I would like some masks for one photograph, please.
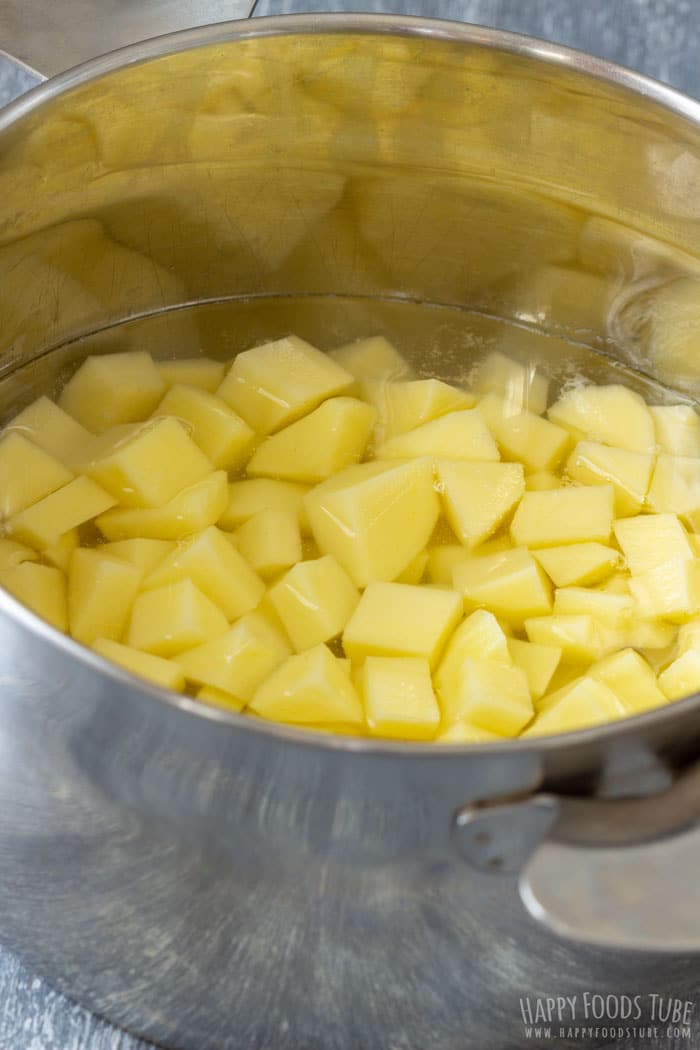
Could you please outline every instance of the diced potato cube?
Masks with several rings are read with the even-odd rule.
[[[439,502],[434,490],[432,466],[428,458],[397,464],[367,463],[348,468],[309,492],[304,498],[304,504],[315,540],[323,554],[333,554],[360,588],[372,581],[394,579],[426,545],[439,515]]]
[[[675,514],[656,514],[654,515],[641,515],[623,520],[616,521],[613,526],[616,540],[621,548],[631,574],[636,575],[648,572],[666,561],[677,558],[688,559],[693,558],[693,551],[686,532]]]
[[[161,508],[184,489],[202,480],[212,472],[212,465],[190,437],[184,425],[174,418],[163,418],[137,426],[119,427],[100,436],[86,449],[80,467],[91,478],[114,496],[125,507]]]
[[[415,557],[397,577],[393,582],[417,585],[422,582],[428,562],[428,551],[425,550],[418,553]]]
[[[346,467],[359,462],[364,455],[376,416],[374,408],[359,400],[347,397],[330,398],[303,418],[265,439],[257,448],[247,466],[247,474],[251,477],[260,476],[294,481],[315,483],[322,481]]]
[[[384,336],[372,336],[346,344],[330,352],[329,357],[358,380],[363,381],[381,380],[386,381],[407,378],[412,374],[411,366],[393,345]]]
[[[688,649],[675,660],[659,675],[658,683],[663,693],[668,700],[676,700],[691,695],[700,691],[700,651],[693,649]]]
[[[485,743],[502,741],[506,738],[494,732],[484,729],[465,720],[458,720],[451,725],[443,732],[435,738],[435,743],[446,744],[477,743]]]
[[[43,395],[17,415],[6,428],[6,433],[20,433],[64,464],[70,463],[73,459],[89,441],[92,436],[90,432],[47,397]]]
[[[164,657],[174,656],[226,632],[228,624],[223,612],[187,578],[178,582],[140,593],[134,603],[126,640],[129,646]]]
[[[454,692],[458,689],[462,666],[465,659],[486,660],[499,662],[508,665],[512,663],[506,636],[492,612],[480,609],[472,613],[459,625],[450,638],[435,675],[435,684],[440,694]]]
[[[179,545],[161,561],[144,581],[144,589],[160,588],[187,579],[191,580],[204,595],[221,609],[227,620],[232,621],[255,608],[264,594],[265,586],[259,576],[255,573],[241,553],[234,548],[218,528],[212,525],[199,534]]]
[[[291,510],[297,515],[302,531],[308,531],[305,515],[302,511],[302,498],[309,490],[309,486],[264,478],[235,481],[229,485],[229,503],[218,523],[222,529],[235,529],[262,510]]]
[[[667,649],[673,643],[677,628],[670,623],[654,619],[637,619],[624,631],[624,645],[636,649],[645,650],[645,654],[650,660],[650,652]]]
[[[518,460],[530,471],[548,471],[558,466],[570,447],[571,439],[568,431],[532,412],[513,408],[512,404],[495,394],[487,394],[478,406],[505,459]]]
[[[165,688],[180,692],[184,689],[185,680],[182,672],[178,665],[171,661],[104,638],[97,638],[92,645],[93,650],[106,659],[137,675]]]
[[[677,389],[696,389],[700,371],[698,364],[698,334],[700,319],[700,310],[699,306],[700,286],[696,276],[683,276],[655,288],[648,313],[648,344],[646,348],[656,375]]]
[[[217,707],[236,712],[242,711],[246,705],[246,701],[242,700],[230,693],[212,686],[204,685],[199,688],[196,694],[197,699],[204,703]]]
[[[554,491],[525,492],[515,513],[511,526],[511,535],[515,544],[532,547],[545,547],[589,541],[606,544],[612,532],[614,491],[611,485],[603,485],[592,487],[584,486],[567,488]]]
[[[245,615],[225,633],[179,655],[177,661],[189,681],[223,690],[245,703],[249,701],[258,687],[290,655],[291,650],[287,639],[264,614],[256,610]]]
[[[427,659],[431,666],[435,665],[450,635],[457,625],[462,615],[462,600],[456,592],[442,589],[393,583],[375,582],[368,586],[345,628],[342,641],[345,654],[358,663],[369,656],[413,656]]]
[[[302,653],[290,657],[258,687],[249,708],[260,717],[295,724],[336,722],[348,725],[362,725],[365,719],[362,705],[353,685],[331,652],[322,644]]]
[[[635,611],[635,602],[630,594],[618,594],[580,587],[557,588],[555,592],[553,611],[555,615],[567,615],[590,614],[601,624],[618,628],[626,627],[631,621]]]
[[[657,460],[648,495],[648,505],[655,513],[673,513],[678,515],[695,531],[700,525],[700,458],[683,457],[661,454]]]
[[[651,479],[655,458],[653,454],[627,450],[582,440],[576,447],[567,461],[566,470],[571,479],[585,485],[612,484],[615,494],[615,512],[618,518],[637,514],[645,502]]]
[[[554,615],[530,618],[525,621],[525,630],[530,641],[542,645],[549,645],[561,648],[563,659],[574,662],[589,662],[601,659],[609,650],[604,633],[595,618],[589,614],[577,614],[567,615],[558,614]]]
[[[455,567],[453,575],[455,589],[464,596],[467,608],[487,607],[496,615],[519,625],[528,617],[542,615],[550,612],[552,606],[551,587],[542,569],[526,549],[517,548],[491,555],[472,559]]]
[[[141,538],[136,538],[103,544],[100,549],[106,554],[122,559],[140,569],[144,577],[154,570],[174,548],[174,542],[165,540]]]
[[[266,509],[253,516],[238,529],[236,536],[238,549],[254,571],[267,579],[290,568],[302,559],[302,543],[297,514],[292,510]]]
[[[470,554],[462,544],[446,544],[434,547],[428,551],[427,571],[429,582],[436,585],[452,588],[453,584],[453,570],[457,565],[469,560]]]
[[[72,553],[80,546],[80,534],[78,528],[74,528],[69,530],[58,538],[55,544],[43,549],[41,552],[42,560],[47,561],[67,574]]]
[[[168,389],[173,386],[182,384],[199,388],[213,393],[220,385],[223,380],[226,367],[224,363],[203,357],[189,358],[157,361],[156,364],[162,380]]]
[[[640,452],[653,453],[656,447],[654,423],[648,406],[639,394],[619,384],[577,386],[567,391],[549,408],[548,415],[551,421],[567,429],[579,440],[585,438],[616,447]]]
[[[686,404],[650,406],[650,411],[654,421],[656,441],[660,451],[671,455],[685,457],[700,457],[700,418],[694,408]]]
[[[524,671],[527,677],[529,689],[533,700],[538,700],[545,694],[560,663],[562,656],[562,649],[558,646],[538,644],[509,637],[507,641],[508,651],[513,663]]]
[[[546,410],[549,382],[545,376],[538,372],[533,364],[524,365],[498,352],[492,352],[478,366],[474,382],[475,392],[483,394],[494,393],[505,400],[514,411],[527,411],[540,415]]]
[[[528,474],[525,479],[525,487],[527,491],[546,491],[556,489],[563,487],[562,478],[550,471],[539,471],[532,474]]]
[[[0,440],[0,515],[5,518],[11,517],[36,503],[48,495],[70,482],[74,476],[59,460],[19,433],[11,431]]]
[[[360,675],[361,687],[367,723],[371,736],[418,740],[429,740],[434,737],[440,725],[441,713],[433,691],[429,664],[425,659],[410,657],[396,658],[388,657],[368,657],[364,664]]]
[[[90,431],[100,433],[116,425],[142,420],[150,414],[163,395],[165,386],[158,369],[149,354],[142,352],[125,352],[87,358],[64,387],[59,399],[60,407]]]
[[[114,505],[114,497],[87,477],[79,476],[48,496],[12,517],[7,524],[7,529],[11,536],[40,550],[57,544],[62,535],[72,529],[95,518]]]
[[[557,587],[563,587],[571,585],[588,586],[599,583],[611,574],[621,561],[620,555],[614,548],[595,542],[587,542],[540,549],[534,552],[534,556]]]
[[[59,569],[27,561],[19,565],[0,571],[0,585],[34,612],[60,630],[66,632],[68,624],[66,586],[65,574]]]
[[[235,470],[243,466],[252,450],[255,434],[246,422],[223,400],[212,393],[195,387],[177,384],[169,389],[153,413],[154,417],[171,417],[189,424],[191,439],[216,469]]]
[[[217,471],[210,474],[201,481],[183,490],[168,503],[159,508],[116,508],[100,515],[96,523],[105,538],[112,541],[136,538],[145,538],[171,540],[182,540],[206,528],[219,520],[228,503],[228,479],[225,471]]]
[[[31,548],[25,545],[7,538],[0,537],[0,570],[9,569],[28,561],[34,561],[38,560],[38,553]]]
[[[655,674],[645,659],[633,649],[628,648],[615,653],[592,665],[586,673],[591,677],[602,682],[611,689],[625,707],[626,713],[632,715],[658,706],[665,703],[666,698],[658,687]]]
[[[524,493],[524,474],[521,464],[499,463],[474,463],[440,460],[437,466],[442,499],[447,519],[458,538],[470,549],[482,543],[496,531]]]
[[[700,651],[700,618],[694,618],[679,627],[677,634],[676,642],[677,654],[679,655],[691,648],[696,648]]]
[[[503,736],[516,736],[531,719],[534,713],[525,672],[519,668],[494,661],[466,659],[463,663],[456,689],[441,690],[441,702],[445,719],[449,723],[460,720],[465,720],[485,729]]]
[[[269,590],[268,597],[289,636],[296,651],[300,652],[339,636],[345,627],[360,599],[359,593],[347,573],[331,555],[314,560],[300,562]]]
[[[86,645],[92,645],[98,637],[119,642],[124,633],[132,607],[140,586],[142,574],[135,566],[96,549],[81,548],[74,551],[71,558],[68,577],[68,609],[69,631],[74,638]]]
[[[379,438],[383,441],[393,436],[404,433],[449,413],[474,407],[477,398],[469,392],[455,387],[436,379],[425,379],[400,382],[378,382],[365,384],[363,391],[365,396],[377,409],[379,416],[377,431]]]
[[[316,408],[326,398],[346,392],[354,383],[354,376],[329,357],[296,336],[290,336],[238,354],[217,392],[257,433],[268,434],[278,430]]]
[[[523,737],[532,737],[567,732],[602,724],[618,719],[627,713],[623,703],[604,683],[593,678],[583,676],[567,690],[563,697],[539,712],[532,724],[522,733]]]
[[[376,459],[409,459],[428,456],[457,460],[496,461],[500,458],[495,442],[478,408],[449,413],[406,432],[389,438],[375,450]]]
[[[634,576],[630,583],[630,589],[635,600],[638,617],[647,619],[662,618],[681,623],[700,610],[700,561],[676,558],[659,565],[647,572]]]

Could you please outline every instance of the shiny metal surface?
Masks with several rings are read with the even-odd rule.
[[[637,304],[680,273],[694,279],[700,238],[694,189],[700,158],[699,106],[673,92],[580,55],[508,35],[427,20],[343,17],[274,20],[197,30],[96,61],[33,91],[0,115],[0,397],[7,416],[87,352],[139,345],[161,355],[202,350],[225,358],[261,336],[294,329],[325,346],[376,327],[399,339],[422,369],[457,376],[469,370],[476,351],[497,344],[523,356],[544,355],[557,379],[594,360],[597,375],[618,375],[625,364],[652,371],[644,324],[628,324]],[[650,758],[661,767],[682,765],[698,748],[698,697],[625,723],[541,742],[474,749],[331,741],[210,711],[137,683],[44,627],[4,594],[0,599],[0,812],[0,936],[61,988],[99,1012],[159,1042],[193,1050],[463,1047],[465,1030],[478,1046],[517,1045],[523,1030],[517,999],[534,966],[557,992],[628,990],[629,981],[688,996],[697,985],[698,963],[680,954],[665,959],[662,977],[653,954],[634,961],[595,946],[573,952],[532,920],[519,903],[515,876],[475,873],[461,860],[450,837],[455,812],[471,801],[539,789],[589,791],[613,778],[623,758],[627,791],[640,790]],[[605,352],[596,359],[562,335]],[[522,326],[534,322],[550,333],[547,339]]]

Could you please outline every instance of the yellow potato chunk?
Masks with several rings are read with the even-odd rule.
[[[416,556],[396,578],[394,582],[410,584],[418,584],[422,582],[428,562],[428,550],[420,551]]]
[[[474,389],[479,395],[493,393],[503,399],[513,412],[526,411],[539,415],[545,411],[547,404],[549,381],[532,364],[524,365],[499,352],[492,352],[478,364],[474,381]]]
[[[666,698],[658,686],[654,672],[645,659],[633,649],[629,648],[619,651],[592,665],[586,673],[591,677],[602,682],[611,689],[624,706],[627,714],[631,715],[660,706],[665,702]]]
[[[412,374],[411,366],[393,345],[384,336],[373,336],[346,344],[330,352],[328,356],[356,379],[362,381],[406,379]]]
[[[559,614],[526,619],[524,624],[528,639],[534,643],[559,647],[562,651],[562,658],[572,662],[587,663],[600,659],[610,651],[615,648],[619,638],[610,627],[606,631],[591,614],[584,613],[579,614]]]
[[[562,649],[558,646],[538,644],[513,638],[507,638],[507,645],[509,654],[514,665],[520,667],[526,674],[529,688],[533,700],[538,700],[545,694],[560,663],[562,656]]]
[[[288,510],[294,512],[303,530],[306,523],[305,516],[302,512],[302,498],[309,490],[309,486],[264,478],[235,481],[229,485],[229,503],[218,523],[222,529],[235,529],[263,510]]]
[[[615,513],[619,518],[637,514],[645,502],[651,480],[655,456],[651,453],[645,453],[616,448],[592,442],[584,441],[578,444],[567,461],[566,470],[571,479],[585,485],[612,484],[615,495]]]
[[[441,690],[440,697],[446,723],[465,720],[491,732],[504,736],[516,736],[531,719],[534,713],[526,675],[520,668],[494,661],[469,659],[463,661],[458,681],[455,688]]]
[[[119,427],[96,438],[86,450],[80,466],[85,473],[115,497],[123,507],[158,508],[167,503],[184,489],[206,478],[212,471],[212,465],[190,437],[184,425],[174,418],[162,418],[142,425]]]
[[[130,647],[105,638],[97,638],[92,645],[93,650],[101,656],[140,677],[149,680],[162,687],[178,692],[184,690],[185,680],[182,671],[174,662]]]
[[[528,617],[549,613],[552,607],[551,587],[543,571],[529,552],[522,547],[472,559],[455,567],[453,574],[454,588],[464,596],[466,608],[488,607],[495,615],[519,625]]]
[[[291,656],[258,687],[249,708],[260,717],[298,725],[336,722],[348,725],[362,725],[365,719],[362,705],[353,685],[337,660],[325,645],[319,645],[300,654]]]
[[[9,431],[0,441],[0,516],[7,518],[19,513],[70,482],[74,476],[60,461],[18,432]]]
[[[210,392],[193,386],[178,384],[169,389],[153,414],[154,418],[171,417],[188,425],[191,439],[202,452],[210,464],[217,469],[235,470],[243,466],[253,448],[255,433],[244,420],[224,401]]]
[[[640,395],[619,384],[578,386],[566,392],[549,408],[548,416],[551,421],[568,430],[579,440],[585,438],[611,446],[638,452],[653,453],[656,448],[654,422],[648,406]]]
[[[353,375],[329,357],[296,336],[290,336],[238,354],[217,392],[254,430],[261,434],[268,434],[278,430],[316,408],[326,398],[346,392],[354,383]]]
[[[614,548],[595,542],[589,542],[540,549],[534,552],[534,556],[557,587],[565,587],[570,585],[587,586],[599,583],[611,574],[619,565],[621,561],[620,555]]]
[[[30,547],[13,540],[0,537],[0,570],[9,569],[28,561],[36,561],[38,558],[38,553]]]
[[[231,694],[225,691],[212,686],[204,685],[199,688],[196,694],[197,699],[204,703],[217,707],[236,712],[242,711],[246,707],[246,702]]]
[[[210,474],[201,481],[183,490],[168,503],[159,508],[116,508],[100,515],[95,523],[106,539],[114,541],[135,538],[145,538],[181,541],[217,522],[226,508],[228,500],[228,481],[226,471],[217,471]]]
[[[580,587],[557,588],[555,592],[553,611],[555,615],[569,615],[588,614],[592,616],[600,623],[611,627],[622,628],[629,624],[635,612],[635,603],[631,594],[619,594]]]
[[[233,547],[222,532],[213,525],[179,545],[159,563],[144,581],[143,586],[145,590],[160,588],[188,579],[212,602],[220,608],[227,620],[232,621],[255,608],[265,592],[264,584],[239,551]]]
[[[332,556],[300,562],[268,591],[269,600],[280,619],[296,651],[300,652],[339,636],[351,617],[360,599],[359,593],[349,575]]]
[[[645,650],[645,655],[649,656],[649,651],[664,650],[673,644],[677,628],[673,625],[660,620],[649,620],[637,619],[624,632],[624,645],[636,649]]]
[[[142,574],[138,568],[101,550],[82,548],[74,551],[71,557],[68,576],[68,611],[69,631],[74,638],[86,645],[92,645],[98,637],[119,642],[123,635],[141,582]]]
[[[552,491],[526,492],[522,498],[511,523],[511,535],[515,545],[533,547],[550,547],[569,543],[590,542],[607,543],[612,531],[614,492],[611,485],[573,487]]]
[[[440,694],[454,692],[458,689],[462,665],[466,659],[485,660],[499,662],[509,666],[512,662],[508,648],[508,640],[502,628],[492,613],[485,610],[476,610],[463,621],[451,636],[435,674],[435,684]]]
[[[290,654],[291,650],[288,640],[266,615],[257,610],[246,614],[228,630],[218,637],[209,640],[179,655],[177,661],[189,681],[219,689],[246,703],[251,699],[255,691]]]
[[[59,398],[59,406],[91,432],[100,433],[116,425],[146,419],[163,396],[165,386],[158,369],[149,354],[142,352],[125,352],[88,357],[64,387]]]
[[[115,501],[113,496],[87,477],[79,476],[61,488],[11,518],[7,525],[7,530],[12,537],[43,550],[58,543],[61,536],[70,530],[95,518],[114,505]]]
[[[692,695],[700,691],[700,651],[693,649],[688,649],[675,660],[659,675],[658,683],[665,697],[669,700],[675,700]]]
[[[392,465],[369,463],[350,467],[315,488],[304,497],[304,504],[315,540],[323,554],[332,554],[346,570],[357,586],[363,587],[373,580],[393,580],[426,545],[439,515],[438,497],[434,490],[432,466],[428,458]]]
[[[429,664],[425,659],[410,657],[368,657],[359,675],[368,728],[371,736],[418,740],[432,740],[440,725],[441,713],[433,691]]]
[[[601,724],[618,719],[626,713],[624,706],[612,690],[602,682],[584,675],[564,691],[564,695],[554,703],[539,712],[533,722],[522,735],[528,737],[568,732]]]
[[[675,514],[657,514],[653,515],[642,515],[614,522],[615,537],[624,555],[630,572],[634,575],[645,573],[665,562],[676,558],[689,559],[693,557],[693,551],[686,532]]]
[[[495,532],[524,494],[524,474],[521,464],[497,463],[475,463],[440,460],[437,465],[441,496],[447,520],[457,536],[470,549],[482,543]]]
[[[700,373],[698,365],[698,333],[700,320],[699,297],[700,288],[697,278],[693,276],[684,276],[663,284],[654,290],[653,299],[649,312],[648,342],[647,351],[657,375],[677,388],[683,387],[695,390]]]
[[[342,640],[345,653],[356,663],[370,656],[412,656],[425,658],[431,666],[435,665],[450,635],[457,625],[462,615],[462,600],[456,592],[442,589],[381,582],[374,582],[367,587],[345,629]]]
[[[104,553],[124,560],[139,569],[144,577],[154,570],[157,565],[174,550],[174,542],[165,540],[141,538],[137,538],[104,544],[100,548]]]
[[[394,436],[383,442],[375,451],[376,459],[408,459],[426,456],[447,458],[458,460],[496,461],[500,458],[495,442],[478,408],[449,413],[406,432]]]
[[[435,743],[445,744],[478,743],[491,743],[505,740],[503,736],[488,730],[462,719],[455,722],[435,738]]]
[[[266,579],[285,571],[302,559],[302,543],[297,513],[291,510],[265,509],[253,516],[238,529],[235,536],[238,549],[254,571]]]
[[[134,602],[126,642],[131,647],[165,657],[175,656],[225,632],[229,626],[223,612],[188,579],[183,579],[178,582],[140,593]]]
[[[72,528],[58,538],[55,543],[41,551],[42,560],[46,561],[67,573],[70,561],[73,551],[79,547],[80,543],[80,534],[78,528]]]
[[[660,452],[683,457],[700,457],[700,418],[694,408],[686,404],[650,406],[650,411],[654,422],[656,442]]]
[[[347,397],[330,398],[303,418],[265,439],[257,448],[247,466],[247,474],[251,477],[260,476],[300,482],[317,483],[348,466],[359,462],[364,455],[376,416],[375,409],[359,400]]]
[[[64,573],[57,568],[38,564],[28,561],[19,565],[0,571],[0,585],[21,602],[38,615],[60,630],[66,632],[68,625],[66,582]]]
[[[691,529],[696,530],[700,525],[700,458],[683,457],[660,454],[657,460],[648,494],[648,505],[655,513],[673,513],[679,515]]]
[[[384,440],[413,429],[452,412],[473,408],[476,402],[474,395],[436,379],[425,379],[400,382],[378,382],[365,384],[363,391],[366,398],[376,407],[379,416],[377,434]]]
[[[525,479],[525,487],[527,491],[544,491],[562,488],[562,478],[550,471],[539,471],[532,474],[528,474]]]
[[[453,588],[453,571],[456,566],[470,559],[470,554],[462,544],[444,544],[431,548],[428,552],[427,573],[429,582],[436,585]]]
[[[494,394],[489,394],[480,401],[478,406],[505,459],[521,461],[529,471],[539,472],[552,470],[559,465],[570,447],[571,439],[568,431],[532,412],[516,409],[507,401]]]
[[[645,619],[666,619],[676,622],[682,622],[700,610],[700,561],[676,558],[662,563],[649,571],[634,576],[630,582],[630,590],[636,602],[637,615]]]
[[[223,380],[226,367],[224,363],[203,357],[182,359],[166,360],[155,362],[166,389],[178,385],[184,385],[198,388],[213,393],[220,385]]]
[[[21,434],[64,464],[69,464],[73,459],[89,441],[92,436],[90,432],[47,397],[42,396],[13,418],[5,432]]]

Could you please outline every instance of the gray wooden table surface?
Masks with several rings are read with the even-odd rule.
[[[666,82],[700,98],[700,3],[696,0],[258,0],[256,15],[311,11],[369,10],[395,13],[439,16],[528,33],[585,50],[636,69]],[[146,1044],[119,1031],[57,994],[18,960],[0,947],[0,1050],[149,1050]],[[22,73],[0,61],[0,104],[30,85]],[[678,1044],[679,1050],[699,1050],[700,1042],[691,1047],[687,1040]],[[615,1043],[615,1050],[637,1050],[637,1045]]]

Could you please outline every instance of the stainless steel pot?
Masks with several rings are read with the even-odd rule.
[[[535,742],[445,747],[324,738],[223,713],[136,681],[49,628],[5,594],[0,594],[0,937],[61,989],[112,1020],[159,1043],[195,1050],[516,1047],[525,1041],[520,997],[626,992],[694,999],[700,974],[699,788],[700,696],[612,726]],[[700,106],[669,89],[581,54],[512,35],[425,19],[323,15],[233,23],[163,37],[87,63],[34,90],[0,114],[0,402],[7,417],[88,353],[139,345],[160,354],[204,352],[227,357],[259,338],[292,329],[324,346],[380,328],[399,341],[421,369],[459,377],[482,347],[505,344],[513,353],[544,356],[558,375],[575,366],[626,380],[658,394],[647,308],[658,289],[697,277]],[[663,382],[694,388],[693,369]],[[555,1045],[581,1045],[583,1039],[563,1034]]]

